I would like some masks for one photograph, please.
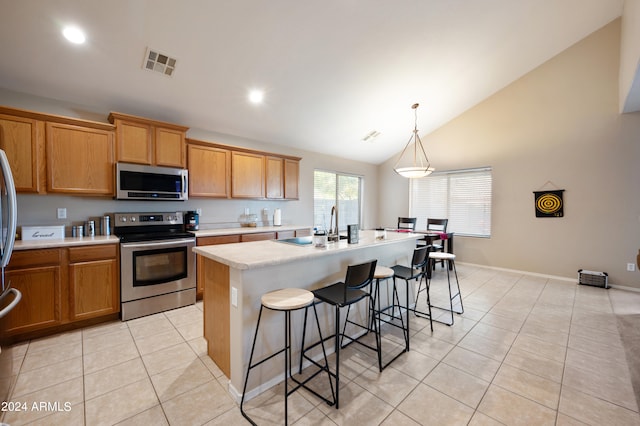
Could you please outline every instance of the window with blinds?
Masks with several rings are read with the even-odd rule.
[[[491,168],[487,168],[441,172],[435,172],[424,178],[410,180],[410,216],[418,218],[416,229],[426,229],[427,218],[449,218],[447,231],[454,232],[458,235],[482,237],[490,237],[491,232],[492,177]]]
[[[314,170],[314,227],[328,231],[331,226],[331,211],[333,206],[337,206],[339,219],[339,230],[346,231],[348,225],[357,224],[360,229],[361,205],[362,177],[353,175],[349,175],[326,171]]]

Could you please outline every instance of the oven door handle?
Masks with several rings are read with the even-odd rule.
[[[141,243],[124,243],[120,245],[124,248],[134,248],[132,249],[141,248],[146,249],[173,246],[182,245],[186,243],[188,244],[190,243],[195,244],[195,239],[191,238],[185,239],[178,239],[158,241],[148,241]]]

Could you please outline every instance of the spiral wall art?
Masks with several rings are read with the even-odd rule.
[[[563,217],[564,211],[563,194],[564,190],[553,190],[551,191],[534,191],[536,217]]]

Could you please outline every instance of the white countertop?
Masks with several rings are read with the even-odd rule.
[[[21,240],[16,240],[14,246],[14,250],[18,251],[20,250],[58,248],[72,246],[107,244],[114,244],[119,243],[119,238],[112,235],[110,236],[106,236],[84,237],[80,238],[74,237],[66,238],[62,240],[29,240],[25,241]]]
[[[241,234],[285,231],[303,229],[311,229],[311,226],[297,225],[285,225],[281,226],[272,226],[250,227],[221,228],[219,229],[207,229],[192,232],[198,237],[217,236]]]
[[[403,241],[423,238],[421,234],[387,232],[385,240],[375,240],[375,231],[360,231],[359,244],[349,244],[345,239],[335,243],[330,243],[324,248],[317,248],[312,244],[303,246],[275,241],[275,240],[203,246],[194,247],[193,251],[198,254],[237,269],[253,269],[261,267],[281,264],[290,262],[294,260],[325,256],[351,250],[356,250],[368,247],[392,244]]]

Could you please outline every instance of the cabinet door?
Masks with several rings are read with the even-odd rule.
[[[185,168],[185,132],[166,128],[156,127],[155,129],[154,150],[155,156],[154,160],[156,165],[161,166]]]
[[[299,186],[299,161],[295,160],[285,159],[284,162],[284,198],[289,199],[299,199],[299,194],[298,190]]]
[[[47,188],[48,192],[99,195],[113,195],[114,176],[113,157],[113,133],[108,131],[55,123],[47,123],[46,130],[46,151],[48,180],[47,178]]]
[[[7,333],[15,334],[37,330],[61,324],[63,319],[62,315],[63,311],[61,293],[61,268],[57,266],[37,267],[11,270],[6,272],[6,280],[11,281],[11,285],[22,293],[23,298],[6,317]]]
[[[119,120],[115,120],[116,127],[117,161],[150,165],[152,162],[152,129],[150,125],[136,122],[130,122]]]
[[[119,312],[119,291],[118,264],[116,259],[106,259],[69,264],[70,298],[70,319],[73,321],[96,317]]]
[[[44,122],[31,119],[0,114],[0,148],[5,151],[12,171],[17,192],[34,193],[44,192]]]
[[[237,198],[264,198],[265,194],[265,175],[264,156],[257,154],[233,151],[232,154],[232,197]]]
[[[282,199],[284,195],[284,177],[283,158],[268,156],[265,161],[266,163],[266,197],[274,199]]]
[[[194,196],[224,198],[229,198],[230,158],[230,151],[218,148],[191,144],[188,147],[189,190],[189,196]]]

